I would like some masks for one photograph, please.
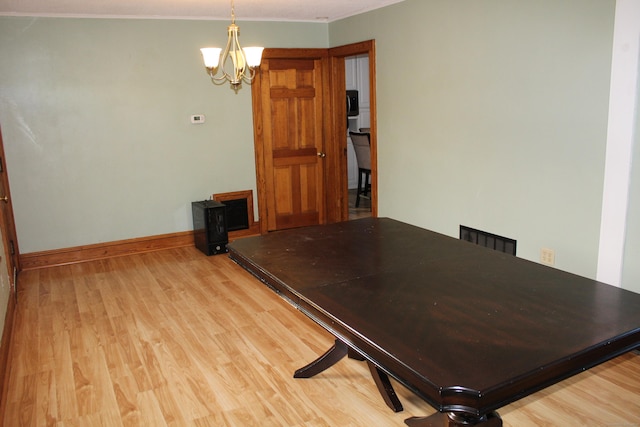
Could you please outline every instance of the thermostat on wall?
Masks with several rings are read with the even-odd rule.
[[[204,123],[205,121],[205,116],[201,114],[197,115],[192,115],[191,118],[191,123],[196,124]]]

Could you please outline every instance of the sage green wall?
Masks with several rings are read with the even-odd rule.
[[[622,287],[640,293],[640,189],[640,114],[637,110],[636,117],[635,135],[632,159],[632,165],[635,165],[631,172],[629,195],[629,207],[627,215],[627,225],[622,276]],[[636,99],[640,99],[640,86],[638,89],[638,95]]]
[[[541,247],[555,249],[557,268],[591,277],[596,275],[603,183],[615,2],[611,0],[516,1],[510,0],[407,0],[392,6],[329,24],[330,46],[337,46],[365,39],[376,39],[378,123],[379,213],[457,237],[460,223],[518,240],[518,256],[538,262]]]
[[[243,87],[237,95],[226,85],[218,88],[211,83],[202,65],[199,47],[226,43],[226,21],[206,21],[0,17],[0,113],[20,249],[24,253],[190,230],[192,226],[190,201],[208,198],[212,193],[255,189],[255,167],[250,86]],[[328,25],[309,23],[239,22],[243,46],[258,44],[271,47],[328,47]],[[194,114],[205,114],[205,124],[192,125],[189,118]]]

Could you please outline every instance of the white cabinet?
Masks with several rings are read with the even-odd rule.
[[[357,189],[358,172],[358,166],[354,147],[351,138],[347,136],[347,158],[348,180],[348,189]]]
[[[356,57],[350,57],[345,59],[345,76],[346,90],[357,90],[357,64]]]
[[[359,97],[359,116],[354,116],[349,118],[349,131],[357,131],[361,128],[370,127],[370,107],[369,84],[369,60],[368,55],[357,55],[359,56],[347,57],[345,61],[346,85],[346,90],[357,90]]]
[[[369,85],[369,60],[368,55],[361,55],[356,57],[356,68],[357,78],[356,87],[360,94],[360,108],[366,109],[367,113],[366,115],[368,116],[370,108]]]

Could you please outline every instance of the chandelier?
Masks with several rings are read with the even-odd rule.
[[[231,24],[228,28],[228,40],[223,52],[221,48],[209,47],[200,49],[202,54],[206,69],[214,84],[220,85],[228,81],[232,89],[237,92],[241,85],[243,80],[249,84],[255,76],[255,67],[259,67],[262,55],[263,47],[251,47],[241,48],[238,38],[239,34],[239,28],[235,23],[235,14],[234,1],[231,0]],[[221,75],[216,77],[217,71],[220,71]]]

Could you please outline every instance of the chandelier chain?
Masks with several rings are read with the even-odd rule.
[[[232,24],[235,24],[235,5],[234,0],[231,0],[231,16]]]

